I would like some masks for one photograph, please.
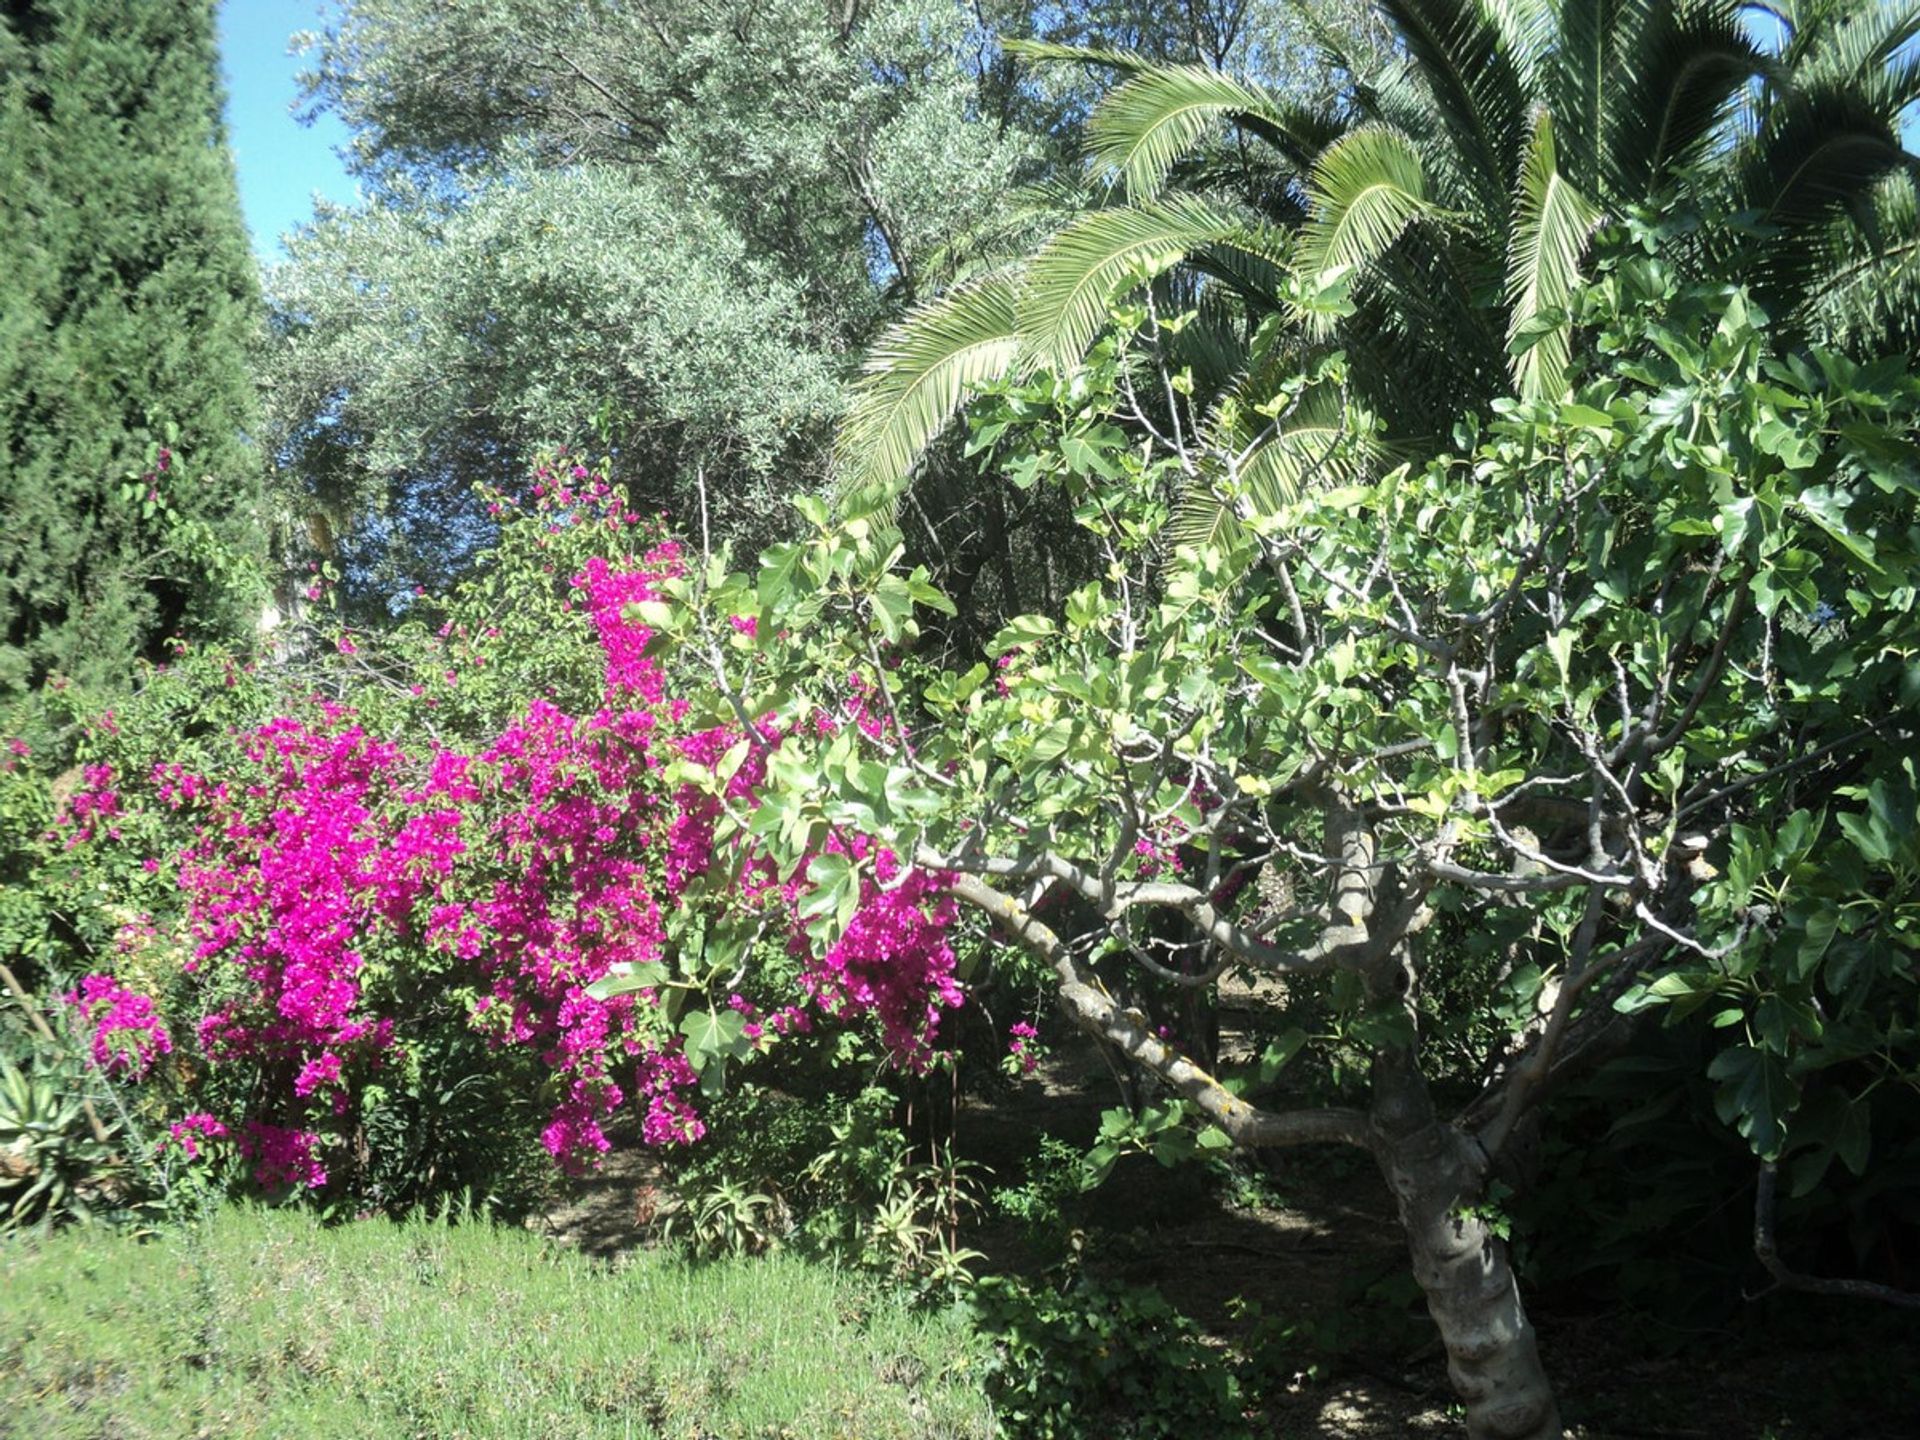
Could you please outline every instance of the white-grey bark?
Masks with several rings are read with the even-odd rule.
[[[1522,1304],[1505,1240],[1493,1232],[1483,1211],[1487,1167],[1473,1140],[1434,1116],[1418,1073],[1385,1073],[1376,1065],[1375,1154],[1395,1200],[1408,1241],[1412,1267],[1445,1346],[1451,1383],[1466,1408],[1468,1434],[1475,1440],[1556,1440],[1563,1433],[1556,1402],[1539,1356],[1536,1335]]]

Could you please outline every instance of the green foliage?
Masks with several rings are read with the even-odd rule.
[[[1017,1222],[1031,1242],[1057,1251],[1068,1239],[1072,1204],[1087,1186],[1087,1161],[1082,1149],[1053,1136],[1041,1135],[1021,1183],[996,1186],[990,1195],[995,1209]]]
[[[752,831],[797,859],[835,826],[854,826],[939,872],[1012,941],[995,965],[1016,986],[1052,984],[1073,1017],[1157,1074],[1170,1093],[1111,1118],[1096,1158],[1286,1136],[1297,1099],[1383,1102],[1380,1086],[1416,1076],[1398,1100],[1497,1160],[1503,1187],[1526,1173],[1518,1149],[1542,1102],[1632,1035],[1637,1015],[1712,1021],[1694,1073],[1748,1159],[1791,1166],[1795,1184],[1867,1185],[1899,1112],[1872,1099],[1911,1086],[1920,1057],[1909,1022],[1920,778],[1912,766],[1920,392],[1902,365],[1775,346],[1770,320],[1740,288],[1687,282],[1663,227],[1604,228],[1573,323],[1594,337],[1566,399],[1511,400],[1459,421],[1454,452],[1255,503],[1232,450],[1204,431],[1124,430],[1130,396],[1183,378],[1160,335],[1190,318],[1124,306],[1075,371],[993,388],[972,413],[974,450],[1016,490],[1050,491],[1105,556],[1105,572],[1053,613],[1016,616],[974,653],[890,669],[881,646],[912,645],[940,603],[873,515],[835,523],[819,505],[802,506],[805,538],[767,554],[754,577],[711,574],[678,594],[668,631],[691,636],[702,612],[756,616],[756,638],[726,658],[738,701],[784,728]],[[1128,1001],[1143,983],[1202,989],[1234,971],[1284,977],[1261,1032],[1274,1038],[1271,1075],[1231,1076]],[[1503,1251],[1522,1200],[1479,1174],[1450,1190],[1446,1215]],[[1214,494],[1237,518],[1193,546],[1168,544],[1164,521],[1183,486]],[[901,730],[815,727],[841,704],[829,681],[853,671]],[[1306,1112],[1301,1138],[1344,1138],[1368,1125],[1359,1109]],[[1319,377],[1296,374],[1246,401],[1282,410]],[[1329,441],[1349,453],[1372,436],[1351,419]],[[1304,1050],[1308,1085],[1273,1085]]]
[[[971,1263],[983,1257],[960,1243],[960,1230],[980,1209],[980,1189],[970,1163],[955,1159],[949,1147],[935,1143],[930,1159],[919,1159],[895,1118],[901,1101],[890,1089],[870,1084],[848,1097],[847,1072],[811,1077],[815,1098],[801,1099],[760,1089],[744,1090],[710,1111],[712,1141],[694,1153],[676,1185],[686,1199],[673,1220],[672,1233],[685,1236],[695,1254],[738,1253],[791,1246],[801,1253],[835,1260],[879,1276],[925,1299],[941,1298],[972,1283]]]
[[[609,1436],[777,1435],[915,1440],[993,1435],[991,1409],[980,1388],[987,1347],[950,1318],[918,1316],[832,1271],[783,1256],[689,1269],[661,1252],[640,1253],[616,1271],[555,1250],[528,1233],[481,1224],[359,1223],[324,1229],[299,1213],[228,1210],[201,1227],[169,1233],[145,1247],[88,1234],[0,1248],[0,1281],[9,1299],[0,1316],[0,1397],[14,1423],[49,1440],[121,1430],[185,1439],[215,1425],[223,1435],[451,1433]]]
[[[296,514],[318,509],[342,535],[354,585],[376,579],[379,599],[465,561],[476,545],[471,523],[447,532],[443,518],[476,479],[507,484],[536,444],[598,430],[612,457],[611,473],[645,509],[668,506],[689,532],[703,522],[697,482],[705,481],[710,531],[764,543],[785,513],[777,500],[820,482],[848,355],[926,281],[945,246],[990,216],[1032,157],[1038,137],[1009,111],[1008,76],[983,65],[982,19],[947,0],[900,0],[833,13],[802,0],[781,0],[742,18],[696,5],[450,8],[417,0],[355,0],[314,40],[311,96],[356,131],[356,164],[378,199],[354,211],[327,211],[290,242],[290,260],[273,271],[272,426]]]
[[[833,367],[808,319],[805,291],[742,239],[712,206],[644,172],[604,164],[473,181],[457,208],[413,192],[361,210],[330,210],[293,237],[269,281],[277,319],[272,353],[275,448],[288,475],[312,492],[288,500],[345,516],[337,544],[357,596],[381,618],[423,583],[433,587],[471,561],[487,529],[474,484],[516,485],[537,448],[598,430],[613,456],[611,471],[645,513],[665,510],[698,523],[697,474],[710,479],[710,522],[722,533],[766,539],[772,500],[810,473],[839,402]],[[374,513],[353,515],[353,496]]]
[[[26,1068],[0,1057],[0,1230],[86,1221],[124,1206],[129,1198],[128,1169],[121,1149],[113,1143],[116,1130],[95,1119],[92,1100],[103,1097],[76,1062],[36,1055]],[[97,1136],[92,1128],[96,1122],[103,1128]]]
[[[677,1210],[667,1216],[662,1228],[663,1238],[681,1240],[691,1255],[703,1259],[761,1254],[780,1248],[777,1201],[767,1194],[749,1191],[729,1180],[721,1180],[695,1193]]]
[[[1161,1103],[1149,1103],[1136,1111],[1117,1107],[1103,1112],[1097,1139],[1086,1155],[1081,1180],[1083,1189],[1104,1183],[1123,1154],[1147,1154],[1164,1167],[1174,1167],[1202,1156],[1216,1155],[1231,1148],[1233,1142],[1224,1132],[1197,1122],[1195,1111],[1184,1101],[1177,1099]]]
[[[206,0],[60,0],[10,8],[0,28],[0,184],[8,202],[0,240],[0,464],[8,477],[0,509],[0,698],[41,686],[53,675],[102,693],[127,682],[136,658],[160,659],[167,638],[243,635],[255,618],[264,534],[258,503],[257,410],[247,353],[259,326],[259,299],[222,127],[212,5]]]
[[[965,1302],[975,1328],[998,1343],[987,1384],[1008,1434],[1027,1440],[1061,1440],[1095,1433],[1135,1439],[1189,1433],[1231,1436],[1246,1434],[1239,1403],[1239,1382],[1201,1339],[1195,1326],[1154,1290],[1078,1280],[1062,1290],[994,1276],[978,1282]]]
[[[976,369],[999,354],[1001,378],[1073,367],[1113,304],[1134,301],[1148,278],[1162,306],[1211,308],[1221,349],[1239,356],[1222,377],[1259,364],[1257,337],[1284,319],[1296,355],[1330,339],[1344,347],[1354,389],[1397,435],[1427,450],[1463,410],[1481,407],[1512,387],[1525,399],[1564,397],[1575,340],[1572,311],[1595,227],[1646,210],[1698,225],[1683,257],[1695,279],[1748,284],[1792,335],[1844,340],[1869,354],[1911,332],[1920,301],[1911,284],[1914,220],[1899,118],[1920,96],[1920,69],[1901,53],[1920,32],[1920,9],[1855,0],[1783,11],[1781,54],[1762,55],[1727,0],[1597,6],[1572,2],[1529,6],[1393,3],[1380,7],[1397,43],[1370,54],[1324,33],[1352,84],[1335,102],[1310,104],[1237,78],[1133,56],[1041,46],[1016,47],[1038,62],[1073,61],[1122,73],[1089,120],[1093,171],[1125,177],[1128,203],[1070,219],[994,281],[1016,297],[1016,318],[994,352],[975,350]],[[999,294],[957,289],[887,332],[846,422],[863,487],[897,491],[954,409],[899,406],[946,361],[919,331],[986,334]],[[1150,391],[1133,427],[1180,431],[1179,401]],[[1220,383],[1189,392],[1202,416],[1223,399]],[[1241,235],[1281,232],[1253,247],[1223,241],[1237,218]]]

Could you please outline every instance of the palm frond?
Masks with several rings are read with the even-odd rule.
[[[1008,274],[1024,265],[1027,257],[1073,216],[1097,207],[1102,201],[1076,174],[1014,187],[988,220],[948,237],[928,250],[919,263],[919,271],[929,290],[945,291],[992,273]]]
[[[1237,295],[1251,314],[1264,315],[1282,311],[1288,303],[1290,271],[1286,262],[1278,257],[1278,245],[1265,252],[1229,245],[1208,245],[1196,250],[1188,259],[1195,271],[1218,283],[1210,293],[1219,294],[1223,289]]]
[[[1790,226],[1824,219],[1834,208],[1851,203],[1890,171],[1912,165],[1914,157],[1903,150],[1892,120],[1872,98],[1845,84],[1825,84],[1798,89],[1773,109],[1766,132],[1746,148],[1736,178],[1738,199],[1765,224]]]
[[[1624,201],[1642,199],[1668,169],[1723,126],[1748,79],[1763,69],[1765,61],[1742,25],[1735,0],[1596,0],[1560,6],[1560,31],[1542,91],[1559,125],[1559,170],[1589,195]]]
[[[1159,62],[1135,52],[1099,47],[1077,46],[1026,38],[1003,38],[1000,42],[1002,50],[1009,55],[1032,62],[1077,64],[1089,67],[1116,70],[1125,73],[1134,73],[1155,68]]]
[[[1539,93],[1544,78],[1543,69],[1561,42],[1570,9],[1582,8],[1548,0],[1480,0],[1479,9],[1485,23],[1498,38],[1498,48],[1508,61],[1524,94]]]
[[[1482,186],[1469,173],[1468,158],[1446,140],[1447,130],[1429,86],[1410,62],[1400,60],[1386,66],[1355,88],[1354,106],[1364,120],[1353,129],[1369,125],[1395,130],[1418,143],[1430,196],[1437,202],[1465,211],[1480,206],[1484,197]]]
[[[1638,56],[1632,61],[1637,93],[1617,111],[1619,123],[1610,148],[1608,180],[1616,198],[1643,198],[1710,144],[1737,110],[1743,87],[1767,69],[1766,59],[1749,35],[1732,0],[1701,0],[1682,7],[1657,6],[1640,36]]]
[[[1361,271],[1384,255],[1416,217],[1432,211],[1422,161],[1409,139],[1395,130],[1370,127],[1354,131],[1326,151],[1315,168],[1310,186],[1312,217],[1303,232],[1296,269],[1306,278],[1322,283],[1348,271]]]
[[[971,386],[1015,370],[1020,356],[1014,282],[1002,275],[956,289],[910,312],[881,336],[868,355],[861,380],[855,385],[834,445],[837,486],[842,503],[857,509],[884,503],[897,492],[916,462],[953,417]]]
[[[1920,340],[1920,186],[1910,172],[1889,174],[1875,187],[1864,225],[1848,217],[1833,222],[1820,278],[1807,295],[1801,324],[1819,339],[1864,357],[1884,353],[1912,353]]]
[[[1776,314],[1790,309],[1819,279],[1827,261],[1831,226],[1849,213],[1862,213],[1876,185],[1887,175],[1920,165],[1900,144],[1899,137],[1874,101],[1845,86],[1797,90],[1772,109],[1765,131],[1746,147],[1734,174],[1729,207],[1746,215],[1749,235],[1726,255],[1726,262]]]
[[[1808,31],[1805,41],[1806,54],[1796,72],[1808,82],[1865,83],[1894,64],[1902,51],[1920,34],[1920,0],[1871,0],[1825,8]]]
[[[1171,167],[1219,123],[1258,121],[1261,136],[1278,135],[1283,152],[1303,170],[1324,141],[1328,124],[1297,106],[1287,104],[1257,87],[1200,66],[1163,66],[1136,72],[1099,102],[1088,122],[1089,159],[1095,167],[1123,175],[1130,195],[1138,200],[1159,192]]]
[[[1436,116],[1462,159],[1461,171],[1476,187],[1478,202],[1488,216],[1505,214],[1508,187],[1517,169],[1527,139],[1528,91],[1519,59],[1506,48],[1512,35],[1491,20],[1479,0],[1379,0],[1379,6],[1393,25],[1433,97]]]
[[[1570,353],[1571,319],[1567,309],[1579,278],[1582,255],[1602,213],[1558,171],[1551,114],[1541,113],[1522,169],[1510,250],[1506,290],[1509,311],[1508,348],[1514,381],[1524,399],[1559,395]]]
[[[1370,426],[1347,414],[1339,390],[1324,385],[1303,396],[1290,415],[1271,421],[1248,407],[1262,386],[1251,378],[1236,389],[1234,405],[1218,407],[1208,438],[1212,452],[1233,457],[1227,474],[1190,485],[1176,502],[1167,533],[1175,545],[1202,545],[1232,542],[1247,521],[1273,513],[1308,489],[1351,484],[1367,475],[1380,453]],[[1217,423],[1225,413],[1235,417],[1232,425]]]
[[[1019,303],[1019,329],[1039,361],[1064,369],[1078,361],[1107,319],[1109,307],[1124,281],[1144,268],[1153,269],[1176,263],[1202,247],[1219,246],[1246,251],[1284,265],[1289,250],[1283,233],[1248,220],[1201,197],[1175,193],[1151,204],[1096,211],[1080,217],[1057,234],[1032,261]]]

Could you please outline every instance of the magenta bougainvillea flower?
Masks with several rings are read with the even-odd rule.
[[[555,1100],[539,1139],[562,1168],[590,1168],[608,1148],[608,1119],[630,1100],[646,1145],[683,1145],[702,1138],[698,1072],[660,995],[649,990],[598,998],[595,983],[627,968],[667,959],[666,920],[725,859],[732,903],[757,909],[798,960],[798,990],[766,1014],[738,993],[728,998],[739,1038],[754,1050],[809,1030],[817,1016],[847,1023],[870,1016],[899,1064],[923,1069],[932,1059],[942,1012],[963,1002],[949,935],[956,909],[945,884],[858,835],[835,836],[827,846],[862,863],[858,903],[837,942],[815,954],[801,920],[808,865],[782,876],[764,854],[715,851],[723,809],[750,810],[782,733],[763,724],[719,795],[663,779],[674,760],[710,767],[739,749],[743,729],[691,729],[641,615],[685,562],[672,541],[640,549],[638,523],[604,481],[584,470],[537,476],[535,515],[547,534],[590,523],[620,552],[591,559],[571,580],[572,595],[597,639],[604,667],[598,704],[578,713],[538,696],[482,745],[413,752],[374,730],[352,708],[319,698],[244,735],[233,773],[206,776],[168,762],[147,776],[146,793],[193,829],[182,852],[147,862],[178,879],[190,948],[185,964],[197,1002],[192,1072],[210,1100],[169,1127],[168,1140],[193,1159],[209,1141],[230,1140],[264,1189],[324,1187],[333,1148],[354,1132],[363,1088],[407,1060],[410,1043],[394,975],[426,974],[473,997],[472,1023],[493,1045],[531,1052],[552,1077]],[[87,977],[68,1000],[84,1018],[95,1063],[118,1080],[141,1080],[175,1044],[151,1000],[102,975]],[[72,845],[101,838],[136,803],[124,779],[104,765],[89,767],[66,820]],[[888,734],[871,680],[854,674],[825,726]],[[497,628],[453,631],[442,635],[449,686],[484,665]],[[752,617],[734,617],[733,631],[754,637]]]

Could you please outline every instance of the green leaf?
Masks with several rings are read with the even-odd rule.
[[[664,985],[668,978],[665,966],[657,962],[642,962],[630,965],[616,965],[609,974],[585,988],[586,993],[594,999],[604,1001],[623,994],[633,993],[643,989],[657,989]]]
[[[1091,583],[1076,590],[1068,596],[1065,607],[1066,618],[1071,629],[1085,630],[1096,624],[1105,612],[1104,595],[1098,583]]]
[[[957,615],[957,608],[952,600],[929,581],[925,567],[917,567],[905,581],[912,599],[917,603],[949,616]]]
[[[743,1060],[752,1053],[753,1045],[744,1035],[745,1019],[739,1012],[732,1010],[695,1009],[682,1018],[679,1030],[684,1039],[684,1053],[695,1070],[703,1070],[711,1061]]]
[[[1030,757],[1033,761],[1042,763],[1051,762],[1066,752],[1072,741],[1076,722],[1070,719],[1061,719],[1047,726],[1036,739]]]
[[[1096,1188],[1108,1178],[1121,1153],[1118,1145],[1102,1142],[1091,1147],[1084,1158],[1079,1181],[1079,1188],[1083,1191],[1089,1191]]]
[[[1096,475],[1109,480],[1119,480],[1122,472],[1100,449],[1082,437],[1071,435],[1061,440],[1061,452],[1070,470],[1077,475]]]
[[[868,600],[869,608],[884,639],[891,645],[899,641],[912,614],[913,598],[904,580],[894,575],[888,575],[881,578]]]
[[[1578,637],[1577,632],[1571,629],[1560,629],[1546,639],[1546,646],[1554,661],[1563,686],[1571,683],[1571,656],[1574,643]]]
[[[815,887],[802,901],[799,908],[802,917],[811,920],[837,915],[843,908],[846,897],[850,894],[857,903],[858,887],[854,884],[853,865],[845,855],[829,853],[815,856],[809,867],[809,877]]]
[[[666,630],[671,627],[674,613],[672,607],[658,600],[642,600],[631,603],[627,608],[638,622],[657,632]]]
[[[1716,1111],[1724,1121],[1734,1125],[1761,1158],[1777,1158],[1785,1138],[1785,1122],[1798,1100],[1799,1092],[1780,1057],[1746,1044],[1721,1052],[1708,1067],[1708,1077],[1720,1083],[1715,1098]]]
[[[789,542],[772,546],[762,552],[756,586],[756,593],[763,607],[773,609],[787,599],[790,592],[792,576],[804,553],[803,545]]]
[[[1830,537],[1863,564],[1873,568],[1876,563],[1875,548],[1870,538],[1853,529],[1847,520],[1846,511],[1852,500],[1852,496],[1828,486],[1815,486],[1804,490],[1799,497],[1800,506]]]
[[[995,659],[1012,651],[1046,638],[1056,633],[1055,623],[1045,616],[1023,615],[1016,618],[999,631],[989,645],[987,651],[989,657]]]
[[[1309,1039],[1308,1033],[1298,1026],[1290,1027],[1264,1048],[1259,1060],[1259,1076],[1262,1084],[1270,1084],[1304,1047]]]

